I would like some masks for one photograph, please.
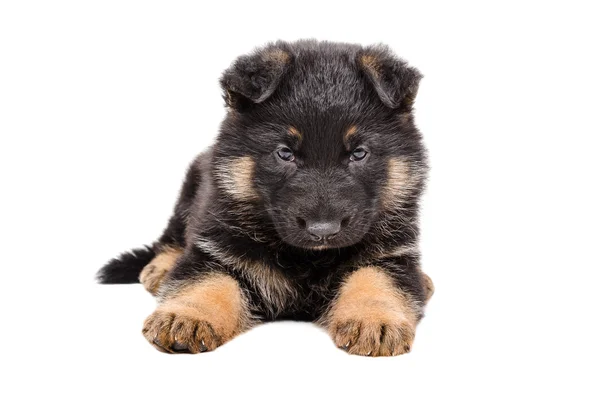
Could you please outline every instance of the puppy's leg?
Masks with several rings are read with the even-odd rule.
[[[162,281],[167,273],[174,265],[178,258],[182,255],[186,242],[185,238],[189,214],[193,209],[194,201],[203,199],[198,193],[208,164],[210,163],[212,154],[210,150],[199,155],[190,166],[180,191],[178,199],[173,213],[166,228],[160,238],[154,245],[153,249],[156,254],[155,258],[149,263],[144,268],[140,274],[139,280],[151,294],[156,295]]]
[[[248,329],[252,323],[252,318],[247,298],[236,280],[230,276],[222,273],[214,272],[204,274],[196,281],[188,281],[176,287],[167,284],[161,293],[168,293],[168,297],[161,302],[153,314],[146,319],[143,330],[144,337],[159,350],[172,353],[198,353],[212,350],[231,339],[238,334]]]
[[[206,174],[212,160],[212,149],[198,155],[189,167],[183,183],[172,215],[166,228],[157,243],[160,246],[181,247],[185,247],[186,243],[186,234],[190,213],[194,211],[194,205],[196,201],[206,200],[203,196],[202,184],[207,177]]]
[[[389,356],[401,354],[410,351],[415,333],[415,329],[419,318],[419,309],[410,296],[398,288],[390,275],[383,269],[376,267],[364,267],[353,272],[344,280],[334,300],[322,320],[337,346],[342,348],[353,354],[375,356]]]
[[[435,290],[434,285],[431,278],[426,274],[423,272],[421,272],[422,279],[425,292],[425,303],[426,303],[430,300],[433,295]]]
[[[179,247],[164,246],[156,249],[160,251],[149,264],[145,266],[140,275],[139,279],[147,291],[154,295],[156,295],[163,280],[168,271],[174,266],[178,258],[183,254],[183,250]]]

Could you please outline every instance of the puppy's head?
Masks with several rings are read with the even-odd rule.
[[[221,81],[229,113],[223,124],[216,147],[216,178],[223,192],[235,201],[256,203],[257,210],[264,210],[280,238],[288,244],[309,249],[341,248],[359,243],[386,213],[398,213],[413,200],[420,183],[420,173],[423,167],[423,152],[419,134],[412,122],[411,109],[421,75],[382,46],[368,47],[312,41],[302,41],[290,44],[279,42],[237,59],[224,74]]]

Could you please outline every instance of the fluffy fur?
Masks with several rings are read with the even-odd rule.
[[[424,187],[427,164],[421,136],[413,121],[412,108],[421,75],[383,45],[366,47],[329,42],[303,41],[273,43],[237,59],[220,79],[228,111],[214,146],[196,158],[188,171],[175,210],[167,228],[151,249],[120,256],[100,271],[99,278],[102,283],[136,282],[141,272],[145,287],[158,296],[159,306],[146,323],[143,334],[158,350],[170,352],[199,352],[213,349],[258,322],[287,318],[314,321],[326,327],[337,345],[351,353],[366,355],[395,355],[409,351],[426,302],[434,291],[432,281],[420,270],[418,244],[418,202]]]

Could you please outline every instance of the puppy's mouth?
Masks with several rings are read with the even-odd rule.
[[[310,238],[306,239],[304,235],[304,240],[302,244],[301,244],[304,249],[315,251],[322,251],[336,249],[347,247],[356,243],[356,241],[350,241],[346,239],[341,236],[336,236],[330,239],[326,239],[318,241],[314,241],[314,240]]]
[[[298,233],[291,238],[283,239],[284,241],[293,246],[309,251],[315,251],[315,252],[341,249],[356,244],[359,240],[344,238],[346,236],[337,236],[331,239],[316,241],[303,233]]]
[[[338,247],[325,243],[322,243],[324,244],[307,247],[308,249],[317,251],[321,251],[329,249],[334,249]]]
[[[303,233],[298,233],[295,238],[284,240],[289,244],[302,249],[310,251],[323,251],[337,249],[345,247],[354,243],[346,241],[342,238],[333,238],[328,240],[324,240],[316,241]]]

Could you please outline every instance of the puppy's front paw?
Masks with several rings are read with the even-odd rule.
[[[383,270],[373,267],[367,267],[358,270],[351,274],[344,282],[336,298],[325,316],[324,321],[336,345],[352,354],[371,356],[393,356],[409,352],[413,342],[417,320],[415,309],[408,296],[398,289],[389,275]]]
[[[382,318],[380,319],[353,319],[339,320],[331,324],[329,329],[332,337],[337,346],[352,354],[371,356],[393,356],[409,352],[411,348],[415,333],[413,328],[408,322],[396,321],[389,321]]]
[[[198,353],[213,350],[223,343],[223,338],[215,329],[213,324],[192,308],[183,306],[181,307],[174,307],[164,310],[158,309],[146,319],[142,332],[147,340],[160,351],[172,353]]]
[[[201,280],[196,281],[171,292],[172,296],[163,301],[153,314],[146,319],[143,330],[144,337],[160,351],[175,353],[196,353],[213,350],[219,346],[250,327],[253,322],[247,302],[236,280],[229,276],[220,274],[207,275]]]

